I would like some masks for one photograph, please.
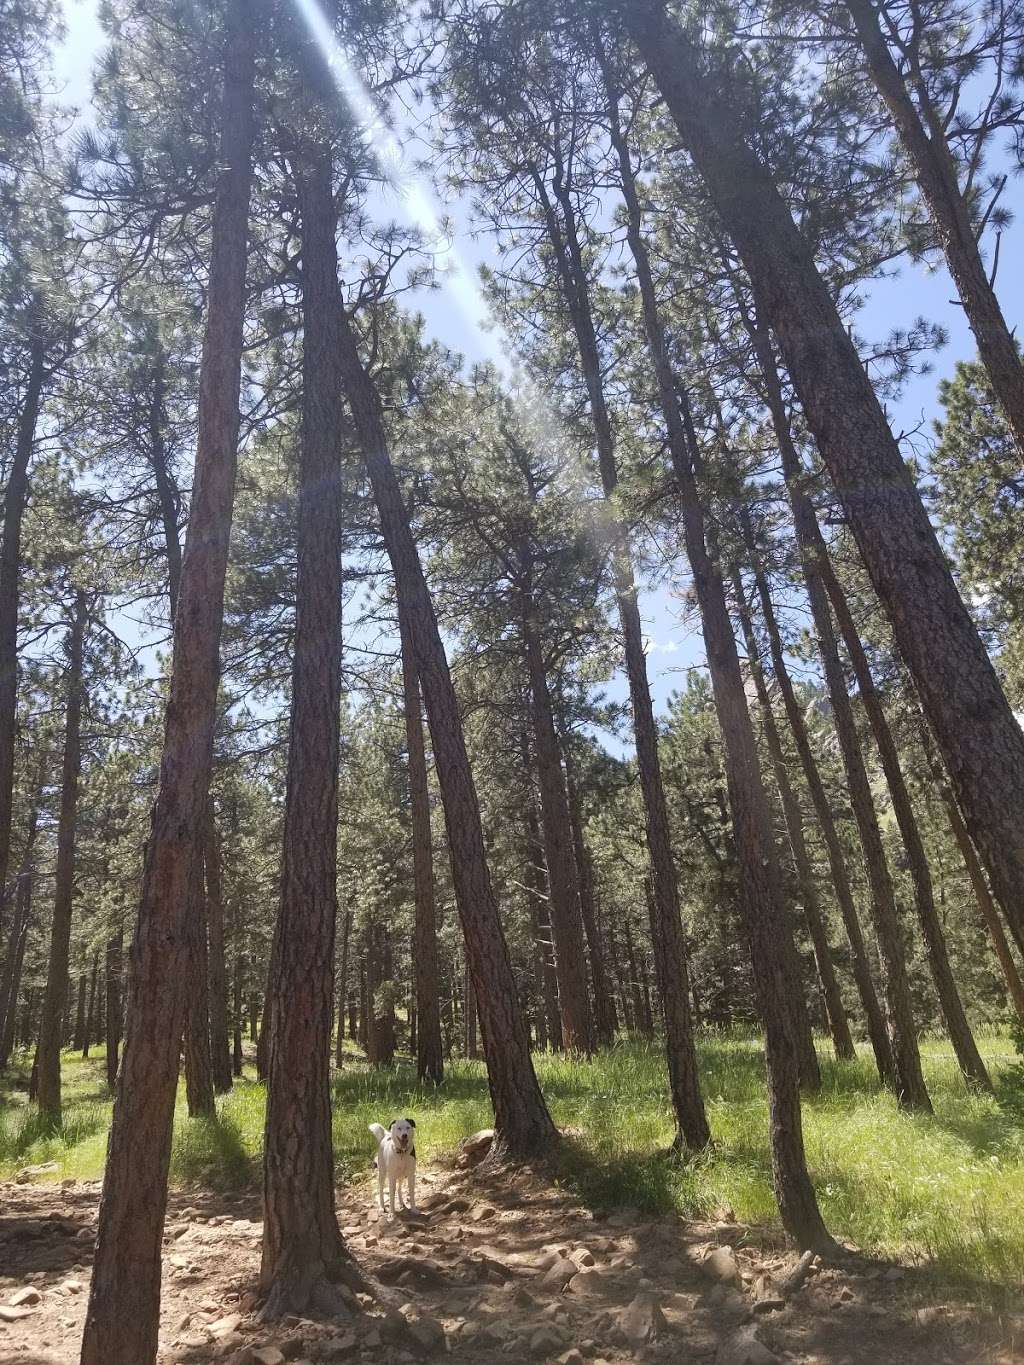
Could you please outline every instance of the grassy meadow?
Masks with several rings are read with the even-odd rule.
[[[805,1136],[811,1167],[827,1223],[843,1240],[869,1252],[926,1265],[938,1280],[995,1303],[1024,1289],[1024,1097],[1013,1087],[1009,1038],[994,1035],[978,1039],[996,1081],[997,1097],[975,1095],[965,1088],[947,1043],[924,1043],[925,1070],[936,1111],[932,1118],[903,1114],[879,1086],[867,1051],[856,1062],[835,1064],[822,1048],[824,1089],[804,1105]],[[742,1223],[765,1223],[774,1217],[767,1148],[767,1112],[762,1059],[757,1040],[712,1035],[701,1042],[702,1078],[715,1139],[714,1152],[687,1167],[663,1155],[672,1137],[662,1056],[657,1048],[628,1042],[586,1064],[544,1054],[535,1061],[556,1124],[571,1132],[558,1177],[596,1207],[633,1204],[647,1211],[705,1215],[728,1205]],[[355,1058],[335,1082],[334,1141],[339,1179],[367,1175],[374,1148],[366,1124],[407,1113],[416,1116],[420,1161],[449,1156],[461,1138],[491,1121],[485,1075],[481,1063],[453,1062],[441,1091],[419,1087],[409,1066],[374,1074]],[[105,1091],[101,1050],[92,1060],[65,1055],[65,1124],[60,1134],[43,1135],[25,1099],[25,1071],[12,1073],[0,1094],[0,1178],[9,1178],[24,1165],[57,1162],[53,1178],[97,1179],[102,1173],[110,1101]],[[217,1121],[189,1120],[180,1094],[172,1162],[172,1182],[237,1188],[257,1179],[264,1109],[264,1087],[246,1078],[218,1102]]]

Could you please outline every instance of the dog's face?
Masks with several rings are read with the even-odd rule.
[[[408,1118],[394,1119],[390,1125],[389,1132],[396,1149],[401,1152],[408,1152],[412,1145],[414,1140],[415,1121]]]

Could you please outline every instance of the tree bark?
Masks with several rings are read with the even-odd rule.
[[[413,958],[416,1011],[416,1057],[418,1078],[439,1085],[443,1082],[443,1050],[441,1033],[432,839],[427,765],[423,731],[421,701],[410,628],[400,612],[399,617],[413,854],[415,914]]]
[[[990,934],[995,954],[1002,970],[1010,998],[1018,1016],[1024,1021],[1024,984],[987,883],[985,875],[957,805],[955,795],[947,781],[928,734],[926,726],[922,721],[920,737],[932,781],[941,798],[949,824],[966,869],[979,910]]]
[[[195,899],[191,922],[192,946],[188,984],[189,1004],[185,1028],[184,1057],[187,1108],[190,1117],[212,1118],[216,1113],[210,1038],[208,930],[203,861],[202,856],[196,860],[192,893]]]
[[[78,978],[78,983],[75,1028],[72,1043],[73,1048],[87,1056],[86,1011],[88,974],[80,972]]]
[[[675,1146],[695,1153],[708,1145],[711,1136],[701,1092],[689,1000],[689,972],[658,746],[658,735],[650,693],[638,599],[627,528],[614,511],[618,482],[614,435],[604,391],[599,348],[589,300],[589,282],[577,232],[575,211],[569,186],[561,180],[554,190],[561,212],[561,224],[542,177],[534,170],[533,174],[577,346],[597,448],[600,480],[605,502],[605,527],[624,645],[653,890],[652,938],[657,980],[664,1015],[670,1092],[677,1126]]]
[[[344,1056],[345,1012],[348,995],[348,969],[353,918],[353,911],[350,906],[346,911],[343,924],[341,960],[338,970],[336,1015],[337,1023],[335,1064],[338,1070],[342,1069]]]
[[[97,1035],[97,1011],[100,1003],[97,991],[100,979],[99,962],[99,952],[94,953],[90,977],[88,1004],[83,1033],[82,1050],[83,1059],[88,1059],[91,1043]]]
[[[342,648],[342,551],[343,517],[340,438],[344,427],[338,359],[337,219],[331,153],[315,148],[302,151],[293,163],[300,212],[303,339],[303,391],[298,503],[296,609],[280,901],[268,986],[269,1048],[264,1167],[264,1233],[260,1282],[267,1295],[263,1317],[336,1311],[340,1303],[338,1280],[360,1280],[335,1218],[330,1083],[334,956],[337,904],[337,844]]]
[[[224,587],[236,471],[253,132],[253,89],[257,16],[254,0],[227,0],[224,91],[221,106],[221,168],[214,206],[206,327],[200,371],[199,424],[190,517],[182,568],[158,793],[147,847],[138,921],[133,946],[126,1043],[120,1069],[100,1212],[97,1245],[81,1358],[82,1365],[149,1365],[156,1357],[159,1321],[160,1261],[173,1111],[185,1014],[193,872],[201,853],[216,713]]]
[[[963,815],[1001,903],[1008,907],[1018,935],[1024,937],[1024,905],[1018,891],[1024,880],[1024,736],[1010,709],[984,645],[963,602],[911,474],[829,290],[774,181],[738,129],[736,93],[722,71],[705,75],[701,57],[660,0],[644,0],[617,8],[652,73],[719,214],[763,299],[765,319],[775,332],[809,426],[834,483],[870,577],[890,619],[897,645],[909,668],[952,779]]]
[[[944,935],[936,907],[930,868],[897,750],[846,596],[838,580],[816,521],[818,562],[877,747],[906,854],[915,891],[915,901],[932,977],[944,1021],[961,1070],[969,1083],[991,1093],[992,1085],[969,1024],[952,971]]]
[[[906,962],[894,893],[864,759],[843,672],[825,591],[816,562],[808,556],[803,520],[807,510],[793,498],[794,517],[803,559],[803,570],[824,674],[851,802],[860,837],[869,887],[873,925],[881,959],[896,1096],[902,1106],[929,1111],[932,1107],[924,1081],[906,970]],[[768,596],[767,581],[754,544],[748,521],[743,528],[762,604]]]
[[[16,1036],[17,1006],[29,925],[31,919],[33,870],[30,862],[24,858],[17,881],[14,912],[8,943],[8,953],[3,981],[0,985],[0,1071],[8,1065]]]
[[[548,906],[554,942],[563,1047],[568,1051],[588,1055],[593,1051],[592,1025],[587,985],[585,948],[570,816],[544,656],[535,619],[535,608],[528,590],[524,594],[521,628],[530,687],[534,749],[541,802],[541,817],[549,893]]]
[[[41,1020],[38,1052],[39,1076],[39,1112],[49,1127],[59,1128],[62,1117],[61,1070],[62,1022],[67,992],[69,951],[74,890],[77,812],[81,765],[81,717],[84,697],[83,670],[85,639],[89,610],[88,600],[84,589],[77,589],[67,644],[68,671],[65,730],[57,840],[54,904],[47,977]]]
[[[734,569],[734,590],[747,652],[748,664],[755,686],[765,739],[781,803],[805,916],[814,949],[826,1015],[836,1055],[839,1060],[853,1060],[856,1054],[832,957],[804,830],[803,818],[798,798],[789,779],[784,752],[762,666],[759,648],[739,571]]]
[[[18,419],[13,456],[3,501],[3,527],[0,545],[0,895],[6,894],[12,827],[18,680],[17,640],[22,563],[21,534],[29,487],[29,472],[45,379],[45,342],[39,331],[30,340],[28,379]]]
[[[609,1047],[614,1041],[617,1025],[614,1003],[608,983],[604,952],[595,906],[592,859],[584,837],[580,796],[574,770],[574,763],[568,743],[563,742],[562,746],[574,852],[578,874],[580,906],[590,960],[594,1007],[594,1021],[597,1043]]]
[[[924,199],[995,394],[1000,403],[1020,456],[1024,459],[1024,369],[1014,336],[1003,314],[984,264],[943,122],[914,63],[911,67],[911,84],[917,103],[892,57],[881,28],[878,11],[871,0],[846,0],[873,80],[890,113]]]
[[[106,1037],[106,1075],[108,1087],[113,1093],[116,1089],[122,1028],[123,927],[119,922],[116,933],[107,941],[105,967],[106,995],[105,1029]]]
[[[342,309],[340,330],[343,379],[377,506],[385,545],[392,565],[400,608],[406,614],[418,678],[426,707],[449,841],[454,884],[465,941],[467,964],[477,1001],[497,1137],[491,1152],[496,1160],[504,1153],[516,1158],[535,1156],[552,1146],[557,1136],[538,1085],[529,1050],[529,1035],[517,996],[515,981],[487,865],[480,813],[457,702],[433,606],[389,451],[379,395],[361,360],[351,322]]]
[[[221,861],[221,845],[215,812],[211,801],[208,808],[204,845],[204,855],[209,968],[208,972],[210,1045],[213,1085],[216,1093],[226,1093],[232,1089],[232,1066],[228,1016],[228,988],[224,933],[224,915]]]

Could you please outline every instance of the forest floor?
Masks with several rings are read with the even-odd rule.
[[[556,1172],[487,1175],[454,1167],[459,1140],[487,1122],[486,1088],[478,1065],[456,1064],[441,1092],[420,1090],[406,1068],[379,1075],[353,1065],[337,1080],[335,1128],[340,1220],[348,1241],[382,1296],[341,1323],[258,1325],[253,1290],[259,1263],[258,1153],[263,1087],[244,1082],[220,1102],[217,1122],[177,1120],[166,1242],[161,1362],[234,1359],[241,1365],[332,1359],[403,1365],[443,1352],[470,1365],[499,1353],[510,1361],[659,1360],[737,1365],[785,1361],[842,1365],[1024,1362],[1024,1132],[1010,1104],[964,1092],[938,1044],[925,1049],[936,1119],[902,1115],[872,1083],[868,1066],[825,1064],[825,1093],[804,1106],[811,1165],[830,1227],[865,1256],[842,1267],[817,1267],[788,1299],[777,1288],[796,1257],[783,1251],[772,1216],[762,1128],[766,1118],[757,1048],[747,1039],[704,1045],[705,1085],[717,1146],[708,1161],[684,1169],[663,1154],[671,1133],[657,1051],[629,1045],[584,1067],[541,1057],[537,1066],[556,1121],[569,1134],[563,1163]],[[1,1365],[49,1365],[76,1360],[86,1299],[109,1101],[101,1093],[101,1062],[66,1059],[66,1128],[57,1138],[39,1135],[18,1089],[0,1099],[0,1292]],[[418,1121],[420,1219],[381,1221],[373,1208],[369,1122],[411,1113]],[[990,1061],[1008,1052],[1005,1038],[985,1041]]]

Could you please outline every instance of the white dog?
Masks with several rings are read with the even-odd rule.
[[[393,1120],[387,1130],[379,1123],[370,1124],[369,1129],[378,1141],[377,1159],[378,1189],[380,1208],[389,1218],[395,1216],[397,1188],[398,1211],[416,1213],[415,1196],[416,1157],[415,1142],[415,1121],[407,1118]],[[408,1184],[408,1206],[403,1201],[402,1181]],[[385,1203],[384,1193],[385,1179],[388,1184],[390,1211]]]

